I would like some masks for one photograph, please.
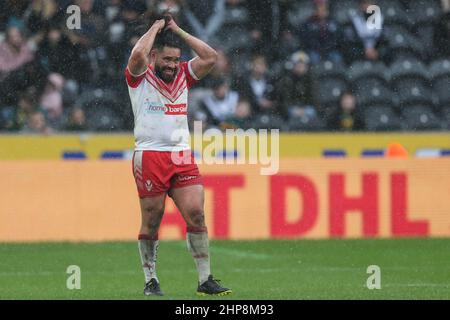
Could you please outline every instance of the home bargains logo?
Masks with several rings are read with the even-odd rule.
[[[166,104],[165,107],[166,107],[165,112],[166,115],[187,115],[187,104]]]
[[[144,103],[145,113],[148,114],[153,115],[158,114],[163,115],[161,114],[170,115],[187,115],[187,104],[165,104],[165,105],[160,102],[159,102],[147,100]]]

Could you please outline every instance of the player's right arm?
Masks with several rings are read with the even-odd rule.
[[[162,31],[165,25],[165,21],[162,19],[160,20],[156,20],[149,30],[141,37],[135,45],[131,53],[128,63],[127,67],[129,71],[132,75],[136,76],[140,75],[146,71],[149,62],[148,60],[149,54],[152,48],[157,34]]]

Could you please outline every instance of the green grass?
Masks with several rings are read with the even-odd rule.
[[[234,290],[233,295],[219,299],[419,299],[450,299],[450,239],[400,239],[396,240],[344,240],[240,241],[211,241],[212,270],[214,275]],[[0,244],[0,299],[206,299],[195,297],[197,278],[194,263],[183,241],[161,241],[159,254],[158,273],[162,288],[166,295],[162,298],[142,296],[143,278],[136,242],[72,243]],[[78,265],[81,269],[81,290],[67,290],[66,285],[68,265]],[[365,271],[369,265],[378,265],[381,269],[381,290],[367,290],[366,282],[369,275]]]

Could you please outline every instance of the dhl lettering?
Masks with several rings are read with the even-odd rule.
[[[199,165],[205,191],[205,215],[210,236],[214,239],[345,238],[450,237],[450,202],[447,197],[450,186],[450,162],[446,159],[409,159],[400,161],[381,159],[346,159],[342,160],[320,159],[283,159],[280,163],[280,172],[271,176],[261,175],[259,169],[253,165]],[[122,239],[133,240],[135,235],[131,232],[139,222],[138,216],[123,216],[123,212],[133,205],[132,210],[139,211],[134,183],[130,177],[129,162],[88,162],[78,163],[30,161],[26,162],[4,161],[0,167],[0,194],[8,195],[8,201],[0,201],[0,221],[4,221],[13,226],[22,226],[24,219],[29,219],[35,205],[46,208],[44,215],[33,220],[35,227],[20,233],[0,232],[0,241],[40,241],[49,240],[90,241]],[[167,197],[166,208],[160,231],[161,239],[183,239],[186,235],[186,223],[170,197]],[[25,179],[16,179],[18,173],[39,181],[45,176],[46,183],[37,189]],[[139,188],[146,188],[147,177],[143,177],[143,172],[132,168]],[[106,230],[89,227],[100,223],[112,215],[117,218],[117,223],[107,225]],[[21,190],[32,197],[33,201],[23,201],[22,197],[10,190]],[[74,196],[81,200],[68,207],[66,202],[62,200]],[[195,175],[182,175],[180,179],[188,183]],[[79,223],[66,223],[78,215],[82,217]],[[71,181],[61,188],[60,180]],[[80,179],[80,172],[90,179]],[[123,185],[129,185],[128,191],[124,191]],[[51,227],[47,223],[49,218],[52,222]],[[56,200],[54,194],[62,195]],[[104,211],[97,209],[105,205]],[[89,230],[81,234],[79,230]]]

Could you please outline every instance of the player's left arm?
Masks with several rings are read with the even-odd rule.
[[[217,60],[217,52],[207,44],[205,42],[186,32],[179,27],[171,17],[166,28],[170,30],[182,38],[186,43],[197,55],[191,62],[191,67],[193,72],[198,79],[205,77],[211,70],[214,66]]]

